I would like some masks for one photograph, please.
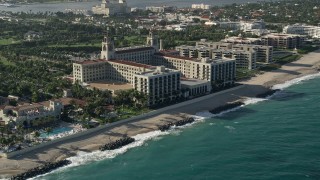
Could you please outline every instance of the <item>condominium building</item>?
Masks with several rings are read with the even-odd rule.
[[[284,27],[283,29],[283,33],[288,34],[296,34],[309,36],[313,38],[319,38],[320,36],[320,27],[318,26],[313,26],[302,24],[295,24],[293,25],[289,25]]]
[[[166,54],[158,53],[155,57],[156,60],[159,61],[159,64],[163,64],[166,67],[179,70],[185,78],[196,79],[210,81],[213,86],[219,85],[220,86],[230,85],[234,83],[234,81],[236,74],[236,61],[233,59],[222,59],[198,58],[198,59],[180,56],[175,56]]]
[[[257,59],[256,55],[256,51],[252,51],[236,50],[229,50],[217,49],[212,51],[212,57],[214,58],[221,59],[225,59],[227,58],[236,60],[236,67],[239,69],[247,69],[251,70],[256,68],[256,59]]]
[[[245,21],[230,21],[220,22],[218,23],[220,27],[220,28],[232,30],[240,30],[245,32],[249,32],[253,30],[264,30],[265,28],[265,22],[262,20],[257,20],[253,21],[249,21],[251,22]]]
[[[240,22],[219,22],[219,24],[220,28],[224,29],[233,30],[240,30],[241,26]]]
[[[237,64],[237,68],[255,69],[257,64],[256,63],[273,63],[273,47],[271,46],[256,45],[240,44],[235,44],[219,42],[201,42],[197,42],[197,46],[177,46],[175,50],[179,51],[180,56],[192,58],[199,58],[208,57],[212,59],[219,58],[227,58],[227,57],[235,59]]]
[[[273,48],[272,46],[262,45],[257,45],[239,44],[235,44],[233,45],[232,46],[232,50],[241,50],[251,52],[255,51],[256,55],[256,62],[263,63],[264,63],[268,64],[273,62]]]
[[[263,63],[272,63],[273,61],[273,47],[271,46],[265,45],[247,44],[227,43],[222,41],[220,42],[209,42],[204,39],[196,43],[196,47],[201,48],[205,47],[213,49],[232,50],[241,50],[251,52],[255,51],[256,53],[256,62]],[[214,58],[212,57],[211,57],[209,58]],[[251,61],[254,62],[254,60]]]
[[[286,49],[290,49],[299,48],[302,46],[305,39],[306,38],[302,35],[290,34],[280,34],[272,33],[274,34],[269,34],[261,37],[261,44],[263,45],[272,46],[275,48]]]
[[[170,6],[148,6],[147,5],[146,10],[148,10],[155,13],[163,13],[167,11],[172,11],[176,10],[176,7]]]
[[[261,39],[259,38],[245,38],[233,36],[231,37],[227,37],[224,39],[220,41],[224,43],[240,44],[246,44],[257,45],[261,44]]]
[[[102,0],[102,1],[101,5],[99,5],[92,7],[92,10],[94,14],[101,14],[106,16],[110,16],[120,14],[125,14],[130,12],[130,8],[127,5],[126,0]]]
[[[191,7],[193,9],[202,9],[207,10],[211,8],[211,6],[206,4],[200,3],[202,4],[192,4]]]

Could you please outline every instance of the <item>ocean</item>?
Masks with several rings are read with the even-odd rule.
[[[101,0],[94,0],[96,1],[82,2],[50,3],[41,3],[26,5],[20,5],[16,7],[10,7],[0,6],[0,11],[23,12],[29,13],[46,12],[63,12],[67,9],[72,9],[91,10],[93,6],[101,4]],[[235,3],[239,4],[251,2],[258,2],[258,0],[204,0],[200,1],[192,0],[179,0],[175,1],[169,0],[127,0],[128,7],[133,7],[144,8],[147,6],[161,6],[165,5],[169,6],[186,7],[191,7],[191,4],[202,3],[206,4],[220,6]]]
[[[252,180],[301,180],[320,179],[320,129],[320,74],[315,74],[296,79],[274,87],[283,89],[267,99],[248,99],[243,107],[237,108],[215,116],[207,112],[198,112],[196,123],[166,132],[156,131],[136,136],[137,142],[120,149],[112,151],[88,153],[84,152],[75,157],[69,159],[73,162],[70,166],[59,169],[53,172],[34,179],[57,180],[79,180],[94,179],[132,180],[151,179],[155,180],[170,179],[183,179]]]

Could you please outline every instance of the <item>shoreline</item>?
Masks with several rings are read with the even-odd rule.
[[[80,3],[91,2],[95,2],[99,3],[99,1],[94,0],[80,1],[81,2],[75,1],[69,1],[59,0],[55,0],[57,1],[42,2],[37,2],[25,3],[23,2],[14,4],[17,5],[30,5],[45,4],[52,4],[67,3]]]
[[[205,98],[184,106],[168,110],[163,113],[148,117],[128,123],[120,124],[114,127],[107,128],[97,132],[90,134],[85,138],[81,137],[54,144],[11,159],[0,159],[0,178],[6,178],[24,172],[29,169],[39,166],[47,162],[50,162],[67,158],[77,156],[78,152],[93,152],[99,149],[100,146],[109,142],[119,139],[125,135],[127,135],[131,137],[150,132],[157,131],[159,126],[172,122],[178,121],[187,117],[193,116],[200,112],[209,111],[222,106],[228,103],[238,101],[244,101],[249,98],[255,98],[257,95],[265,93],[271,90],[274,85],[282,84],[290,80],[313,74],[319,73],[318,68],[320,64],[320,49],[303,56],[297,61],[283,65],[280,69],[265,73],[244,81],[239,81],[243,86],[234,89],[230,91],[225,91],[205,96]]]

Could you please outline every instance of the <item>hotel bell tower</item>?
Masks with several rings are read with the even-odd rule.
[[[101,58],[100,56],[101,59],[109,60],[113,58],[114,58],[114,44],[113,40],[112,40],[106,35],[105,34],[102,44]]]
[[[153,30],[151,29],[149,32],[149,34],[147,38],[147,46],[153,47],[156,51],[157,53],[159,50],[159,45],[157,36],[155,35]]]

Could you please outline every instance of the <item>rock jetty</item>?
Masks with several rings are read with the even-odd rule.
[[[272,95],[277,92],[281,90],[279,89],[272,89],[264,93],[256,95],[257,98],[265,98]]]
[[[240,101],[236,101],[236,102],[226,104],[222,106],[220,106],[216,108],[213,108],[215,109],[208,111],[213,114],[218,114],[224,111],[238,107],[243,105],[246,104]]]
[[[175,126],[182,126],[188,124],[189,124],[195,121],[194,118],[186,118],[188,119],[180,120],[175,122],[171,122],[160,126],[157,128],[161,131],[165,131],[170,129],[170,127]]]
[[[112,150],[120,148],[131,143],[135,141],[135,139],[130,137],[126,137],[119,139],[113,142],[108,143],[104,145],[99,148],[101,151],[110,150]]]
[[[25,172],[12,177],[11,176],[11,180],[23,180],[34,177],[40,175],[45,174],[51,171],[67,165],[71,164],[71,161],[64,159],[66,160],[56,161],[58,162],[47,163],[41,166],[33,168],[34,169],[29,169],[29,170]]]

